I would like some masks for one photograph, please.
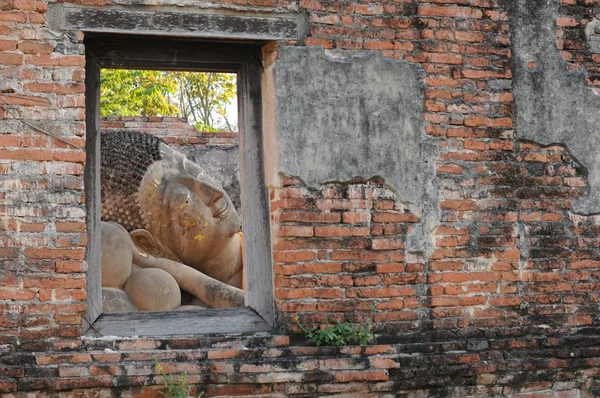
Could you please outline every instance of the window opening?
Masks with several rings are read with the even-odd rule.
[[[243,312],[227,311],[228,316],[249,319],[232,327],[231,332],[262,330],[273,324],[272,273],[270,263],[267,203],[262,171],[261,115],[259,47],[171,40],[145,47],[143,56],[139,56],[140,40],[92,40],[86,42],[88,54],[87,99],[88,148],[87,191],[101,192],[100,198],[88,201],[88,225],[92,239],[101,236],[101,246],[93,242],[88,249],[88,261],[98,263],[88,274],[90,310],[102,315],[91,330],[109,332],[117,321],[131,326],[131,313],[135,313],[131,335],[212,333],[216,330],[168,330],[162,334],[148,331],[152,320],[138,311],[183,310],[180,317],[223,317],[225,313],[197,309],[210,308],[239,308]],[[148,69],[148,47],[158,60]],[[244,210],[244,204],[258,204],[259,212]],[[96,315],[88,311],[87,322],[92,323]],[[263,319],[251,319],[255,310]],[[101,264],[93,257],[101,252]],[[220,325],[218,332],[228,332]]]
[[[103,312],[120,312],[242,307],[244,303],[243,288],[243,249],[239,208],[239,161],[236,130],[231,131],[238,118],[231,111],[236,95],[236,73],[109,69],[101,69],[100,81],[101,147],[102,292]],[[233,146],[218,145],[227,142],[218,137],[229,133]],[[235,181],[225,190],[223,182]],[[237,209],[231,197],[237,198]]]

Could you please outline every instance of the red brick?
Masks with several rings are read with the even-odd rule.
[[[64,259],[83,260],[85,257],[85,249],[62,249],[40,248],[25,248],[25,256],[31,259]]]
[[[376,265],[376,269],[377,273],[397,273],[404,272],[405,268],[404,264],[400,263],[382,263]]]
[[[394,44],[388,41],[382,40],[365,40],[363,45],[365,50],[389,50],[394,49]]]
[[[242,358],[248,355],[248,350],[210,350],[207,355],[209,360],[218,359]]]
[[[455,79],[450,78],[432,77],[427,77],[425,80],[427,85],[431,87],[453,87],[458,86],[459,82]]]
[[[18,49],[26,54],[50,54],[54,50],[54,46],[48,43],[32,41],[23,41],[18,44]],[[24,1],[20,0],[18,1]]]
[[[385,358],[375,357],[370,359],[371,366],[376,369],[386,369],[399,368],[400,364],[390,358]]]
[[[92,355],[94,361],[102,363],[103,362],[119,362],[121,359],[121,354],[117,353],[96,353]]]
[[[12,22],[23,23],[27,21],[27,14],[23,12],[9,11],[0,11],[0,21],[7,22]]]
[[[446,200],[440,202],[440,208],[443,209],[457,210],[462,211],[473,210],[477,209],[477,205],[475,201],[471,200]]]
[[[277,235],[281,237],[310,237],[314,236],[314,230],[312,227],[304,226],[281,226],[278,231]]]
[[[334,213],[312,212],[295,212],[283,211],[278,217],[279,222],[294,222],[317,223],[339,223],[341,220],[341,213]]]
[[[444,307],[448,307],[459,306],[460,304],[460,299],[456,297],[432,297],[431,302],[431,306],[436,307],[440,306]]]
[[[229,363],[219,362],[211,362],[209,365],[210,373],[223,373],[230,374],[234,373],[234,371],[233,364]]]
[[[369,223],[371,220],[371,213],[369,212],[344,212],[343,215],[343,222],[346,223],[350,224],[365,223]]]
[[[24,88],[32,92],[48,93],[65,94],[81,94],[85,92],[85,85],[81,83],[64,84],[50,83],[25,83]]]
[[[26,149],[8,150],[0,149],[0,159],[15,160],[21,160],[44,161],[48,161],[52,160],[54,156],[53,151],[49,150],[33,149]]]
[[[558,26],[567,26],[571,27],[579,25],[578,24],[577,20],[571,17],[564,17],[562,16],[558,18],[557,23]]]
[[[85,67],[85,59],[83,56],[75,55],[67,55],[57,56],[45,54],[27,54],[25,57],[25,63],[38,66],[56,66],[79,67]],[[31,91],[39,90],[39,92],[55,92],[58,94],[63,94],[82,93],[79,88],[78,84],[61,85],[53,89],[49,87],[32,88]],[[47,83],[50,86],[53,84]]]
[[[267,384],[262,385],[258,384],[227,384],[221,385],[215,384],[211,384],[207,390],[206,389],[207,396],[258,396],[271,393],[271,385]]]
[[[342,290],[331,288],[321,288],[317,289],[279,289],[276,293],[277,298],[282,299],[314,298],[322,298],[327,299],[336,298],[340,298],[344,297],[344,293]]]
[[[333,199],[321,199],[316,201],[317,209],[322,210],[333,210],[356,209],[368,209],[372,208],[373,204],[372,200],[352,199],[345,200]]]
[[[404,248],[403,242],[401,239],[387,238],[379,238],[377,239],[373,239],[372,244],[372,250],[396,250]]]
[[[92,361],[91,354],[55,354],[48,356],[38,356],[36,359],[36,363],[39,365],[48,365],[66,363],[87,363]]]
[[[315,46],[324,48],[329,49],[333,48],[333,40],[329,39],[320,38],[312,37],[307,37],[305,40],[305,45],[310,46]]]
[[[282,262],[289,262],[287,263],[300,262],[313,261],[315,258],[315,253],[307,251],[297,251],[293,252],[276,252],[274,256],[275,261]]]
[[[316,237],[337,237],[360,236],[368,236],[370,233],[370,228],[364,227],[325,226],[318,226],[314,228]]]
[[[464,171],[463,170],[462,166],[458,165],[450,164],[445,164],[441,165],[437,165],[435,170],[439,173],[443,173],[460,174]]]
[[[17,46],[17,41],[5,40],[0,40],[0,51],[12,51],[16,50]]]
[[[386,261],[386,255],[382,253],[378,252],[360,251],[335,251],[330,256],[331,260],[338,261],[350,260],[351,261]]]
[[[0,52],[0,65],[8,65],[15,66],[22,65],[23,63],[23,54],[4,52]],[[1,14],[0,16],[0,22],[1,20]]]
[[[0,393],[8,393],[13,392],[17,390],[17,385],[16,381],[6,380],[0,380]]]
[[[335,374],[335,381],[344,383],[354,381],[384,381],[388,380],[387,372],[383,371],[359,371],[355,372],[342,372]]]
[[[286,302],[278,303],[278,309],[283,312],[314,312],[317,308],[317,303],[296,303]]]
[[[34,299],[36,295],[36,291],[27,289],[27,290],[19,288],[0,288],[0,300],[30,300]]]
[[[289,275],[312,274],[335,274],[341,272],[342,268],[342,263],[336,263],[324,262],[322,263],[317,263],[294,265],[284,265],[281,267],[283,275]]]
[[[55,226],[57,232],[67,233],[78,232],[86,232],[86,224],[83,222],[57,222],[56,221]]]
[[[24,277],[24,287],[53,288],[61,288],[65,289],[76,288],[85,288],[86,284],[86,280],[85,277],[80,277],[76,278],[75,276],[63,277],[32,277]]]
[[[593,268],[600,268],[600,261],[594,260],[579,260],[577,261],[573,261],[568,264],[568,268],[572,269]]]
[[[358,289],[358,293],[360,297],[377,298],[392,297],[409,296],[413,296],[415,292],[412,287],[387,287],[385,288],[364,288]]]
[[[380,284],[382,281],[382,277],[379,275],[373,275],[371,276],[355,277],[353,278],[355,287],[356,286],[374,286]]]
[[[0,146],[3,147],[18,147],[20,142],[20,137],[14,136],[0,136]],[[4,101],[5,97],[3,97],[3,94],[0,94],[0,101]],[[4,102],[1,103],[11,103],[8,101]]]
[[[428,62],[436,63],[449,64],[456,64],[454,65],[462,64],[464,61],[462,56],[454,54],[430,53],[425,55]],[[445,93],[440,93],[445,96]],[[432,91],[431,89],[427,91]]]
[[[72,261],[56,260],[56,273],[74,273],[85,272],[87,269],[87,265],[85,262],[77,261]]]
[[[94,376],[113,375],[120,375],[122,374],[121,370],[118,365],[94,365],[90,366],[89,371],[90,375]]]
[[[372,213],[372,221],[378,223],[414,223],[420,221],[415,215],[408,213],[389,213]]]

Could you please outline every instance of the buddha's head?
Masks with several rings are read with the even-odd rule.
[[[206,269],[206,264],[231,246],[231,240],[240,228],[239,217],[228,195],[217,182],[207,175],[201,167],[179,152],[166,145],[162,139],[149,134],[130,131],[121,131],[102,134],[101,145],[102,221],[116,221],[128,230],[135,244],[152,255],[180,261],[220,280],[219,270]]]

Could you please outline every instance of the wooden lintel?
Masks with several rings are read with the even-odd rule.
[[[102,68],[124,68],[205,71],[236,72],[250,59],[257,56],[260,45],[255,44],[231,43],[206,42],[198,40],[142,36],[91,34],[86,37],[85,44]]]
[[[49,11],[49,23],[55,27],[67,30],[121,34],[149,35],[167,37],[192,37],[196,38],[271,41],[286,40],[302,40],[305,35],[305,23],[301,14],[279,14],[235,13],[221,9],[159,10],[146,8],[142,9],[119,6],[105,6],[101,7],[81,6],[62,3],[53,3]]]

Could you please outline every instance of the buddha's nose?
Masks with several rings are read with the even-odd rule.
[[[217,202],[219,200],[224,197],[224,192],[218,189],[214,188],[212,190],[213,196],[212,194],[212,199],[211,203]]]
[[[210,184],[204,184],[203,188],[207,202],[209,206],[216,202],[224,196],[224,191],[218,187],[214,186]]]

